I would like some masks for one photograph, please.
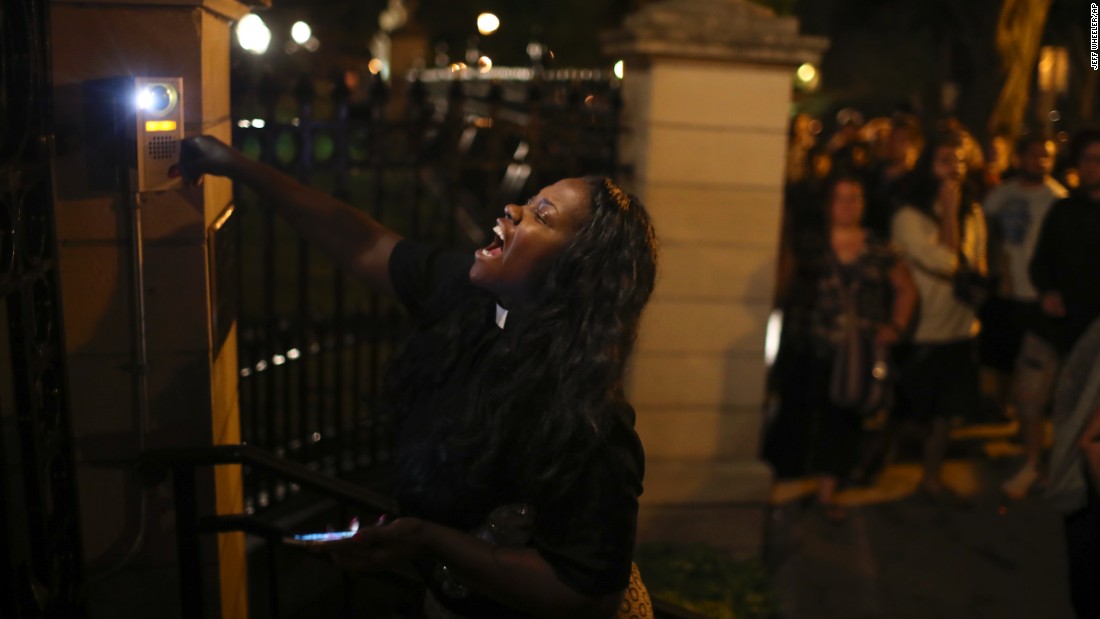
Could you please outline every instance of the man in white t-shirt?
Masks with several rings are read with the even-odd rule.
[[[1039,476],[1036,469],[1042,442],[1041,414],[1049,397],[1049,389],[1042,385],[1052,386],[1058,358],[1049,351],[1049,344],[1028,331],[1030,319],[1037,313],[1038,293],[1028,275],[1028,267],[1035,249],[1042,223],[1052,204],[1067,195],[1067,190],[1051,177],[1054,155],[1054,144],[1042,134],[1030,134],[1020,139],[1016,147],[1017,174],[991,191],[983,205],[993,238],[990,257],[1001,277],[1000,289],[983,312],[983,363],[998,373],[998,400],[1003,401],[1008,375],[1015,370],[1016,396],[1021,390],[1047,392],[1047,396],[1025,402],[1016,397],[1014,404],[1020,420],[1027,463],[1019,473],[1005,484],[1004,491],[1012,497],[1021,497]]]

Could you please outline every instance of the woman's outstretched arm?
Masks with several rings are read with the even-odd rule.
[[[245,185],[259,194],[263,201],[282,217],[308,241],[324,250],[336,264],[377,291],[394,294],[388,272],[388,261],[393,248],[401,237],[366,214],[323,192],[305,185],[267,165],[251,160],[213,137],[202,136],[185,140],[181,146],[180,170],[188,181],[194,182],[203,174],[225,176]]]
[[[549,563],[534,548],[512,548],[498,547],[462,531],[416,518],[400,518],[388,525],[361,529],[355,538],[320,545],[319,549],[329,552],[338,566],[353,569],[381,570],[390,567],[403,560],[425,557],[446,565],[459,581],[473,590],[502,604],[540,617],[609,618],[614,616],[622,597],[622,592],[587,597],[560,580]]]

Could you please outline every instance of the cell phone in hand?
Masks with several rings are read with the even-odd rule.
[[[321,532],[298,534],[290,536],[284,538],[284,542],[291,545],[309,546],[322,543],[347,539],[351,538],[356,534],[357,530],[346,530],[348,531],[325,532]]]
[[[290,545],[307,546],[313,546],[327,542],[337,541],[351,538],[356,534],[359,528],[359,522],[358,518],[353,518],[347,530],[341,531],[318,532],[298,534],[286,537],[284,537],[284,542]]]

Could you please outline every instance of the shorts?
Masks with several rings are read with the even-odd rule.
[[[982,307],[980,311],[981,331],[978,337],[979,347],[979,357],[982,365],[1005,372],[1010,372],[1014,370],[1020,351],[1023,337],[1038,311],[1035,303],[992,297]]]
[[[1016,364],[1013,391],[1013,400],[1017,416],[1022,419],[1039,419],[1049,407],[1061,361],[1060,357],[1054,347],[1047,340],[1028,331],[1024,336]]]
[[[934,419],[973,418],[979,412],[980,400],[978,385],[978,367],[975,341],[971,339],[943,343],[912,344],[898,354],[899,379],[896,413],[899,418],[926,423]]]

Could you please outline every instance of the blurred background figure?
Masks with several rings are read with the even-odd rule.
[[[1060,361],[1067,355],[1093,320],[1100,316],[1100,175],[1100,130],[1082,130],[1073,140],[1072,155],[1078,170],[1080,186],[1069,195],[1052,206],[1043,221],[1029,268],[1030,279],[1038,299],[1038,311],[1029,332],[1024,336],[1016,370],[1015,404],[1023,432],[1026,459],[1024,465],[1002,488],[1011,497],[1020,499],[1039,478],[1038,462],[1043,438],[1041,415],[1049,404]]]
[[[991,135],[984,143],[984,181],[988,187],[996,187],[1011,176],[1011,140],[1008,136],[1006,131],[1000,130]]]
[[[940,132],[926,147],[914,171],[914,184],[908,201],[892,219],[892,236],[911,267],[920,298],[919,316],[910,346],[900,360],[899,400],[897,410],[900,415],[928,428],[923,447],[923,468],[919,491],[931,497],[944,497],[950,494],[941,477],[952,417],[970,417],[979,404],[975,338],[980,328],[973,305],[955,296],[954,280],[965,269],[985,274],[987,268],[985,250],[987,242],[985,220],[972,189],[966,182],[969,171],[962,137],[956,132]]]
[[[856,172],[866,169],[870,162],[869,150],[861,135],[864,124],[864,115],[854,108],[844,108],[837,112],[837,129],[827,144],[828,151],[832,159],[834,171],[847,173]]]
[[[1100,557],[1100,320],[1096,320],[1075,345],[1059,377],[1054,397],[1052,419],[1054,427],[1049,480],[1045,496],[1051,507],[1062,515],[1068,560],[1071,599],[1078,618],[1100,617]]]
[[[863,187],[857,176],[840,175],[830,184],[824,225],[816,230],[807,229],[793,242],[792,272],[781,277],[781,305],[784,309],[785,325],[776,371],[780,410],[765,440],[764,454],[782,478],[810,474],[819,476],[818,498],[826,518],[833,521],[843,520],[847,513],[836,501],[837,481],[847,475],[855,463],[862,433],[862,413],[853,406],[836,404],[830,397],[830,381],[835,371],[834,360],[843,340],[845,321],[853,318],[866,339],[883,348],[896,342],[907,327],[916,303],[916,290],[909,272],[892,245],[861,227],[864,205]]]
[[[890,121],[890,129],[881,152],[881,157],[877,158],[867,177],[867,206],[864,216],[864,225],[877,235],[888,238],[891,218],[899,205],[922,147],[923,141],[919,120],[911,114],[897,113]]]
[[[868,147],[870,166],[874,166],[880,162],[888,158],[888,153],[890,146],[890,138],[892,131],[892,119],[883,115],[870,119],[862,128],[860,138]]]
[[[1041,224],[1053,203],[1067,195],[1067,191],[1049,175],[1053,167],[1054,145],[1044,134],[1032,133],[1019,139],[1015,148],[1016,174],[990,192],[983,205],[990,227],[990,268],[998,274],[999,287],[981,310],[982,332],[980,336],[980,355],[990,387],[987,391],[995,412],[1001,413],[1008,401],[1008,392],[1024,335],[1038,310],[1038,294],[1031,282],[1028,269],[1039,235]],[[1018,475],[1004,486],[1005,493],[1014,498],[1021,498],[1037,477],[1037,466],[1043,437],[1039,411],[1025,405],[1014,407],[1020,419],[1027,463]],[[1026,377],[1030,369],[1026,368],[1022,371]],[[1027,359],[1037,353],[1031,351]]]
[[[794,254],[793,245],[797,239],[809,234],[818,234],[825,225],[824,196],[832,169],[832,158],[823,146],[814,146],[806,152],[806,174],[800,181],[789,183],[785,186],[783,218],[780,243],[779,272],[789,272],[792,267],[789,261]]]
[[[810,151],[815,144],[816,137],[813,131],[813,118],[807,114],[799,113],[791,120],[790,135],[787,156],[787,185],[801,183],[811,175],[810,156]]]

